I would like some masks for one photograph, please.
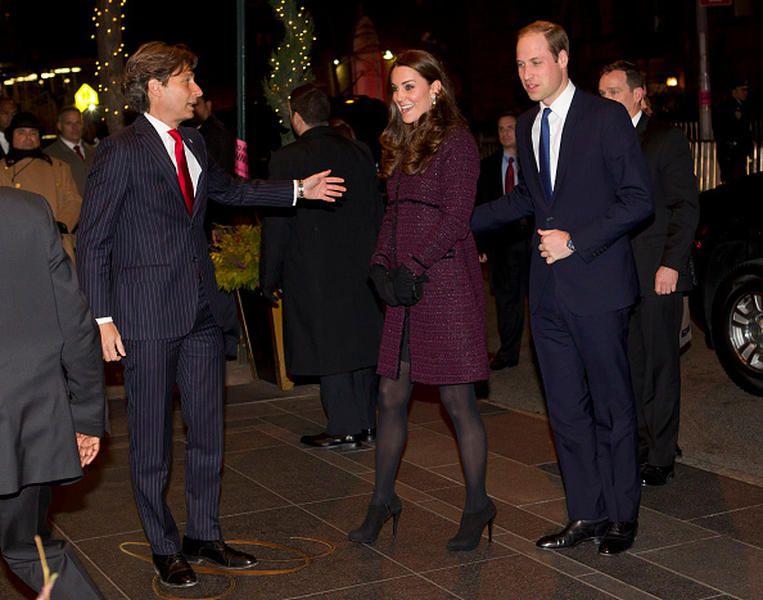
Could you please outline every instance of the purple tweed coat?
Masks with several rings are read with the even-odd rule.
[[[409,311],[411,378],[414,382],[439,385],[471,382],[489,378],[483,284],[476,246],[470,230],[470,217],[473,209],[479,169],[479,157],[475,140],[466,128],[457,128],[450,132],[423,173],[409,176],[397,170],[388,181],[389,200],[372,262],[390,269],[402,263],[417,275],[428,275],[421,301],[408,308],[387,306],[378,363],[378,374],[395,380],[398,376],[400,351],[405,312]]]

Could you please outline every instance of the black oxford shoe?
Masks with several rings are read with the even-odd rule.
[[[326,448],[361,448],[360,434],[332,435],[324,432],[319,434],[302,436],[301,443],[311,447]]]
[[[167,587],[176,588],[186,588],[194,586],[198,583],[196,575],[182,554],[178,552],[170,555],[164,555],[152,554],[153,563],[161,584]]]
[[[183,542],[183,553],[188,561],[195,564],[206,562],[221,568],[235,570],[247,569],[253,567],[257,563],[256,559],[253,555],[236,550],[226,544],[222,541],[205,541],[184,537]]]
[[[585,520],[578,520],[569,522],[563,530],[557,533],[542,537],[536,542],[536,546],[543,549],[560,549],[572,547],[584,541],[591,540],[598,542],[599,538],[606,533],[609,522],[605,519],[593,521]]]
[[[663,486],[674,477],[674,465],[664,466],[665,467],[646,464],[641,469],[641,480],[642,486]]]
[[[599,545],[599,554],[609,556],[621,553],[627,550],[633,545],[637,530],[638,524],[637,520],[627,522],[611,522]]]

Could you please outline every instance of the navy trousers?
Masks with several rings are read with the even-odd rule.
[[[566,493],[569,520],[607,518],[612,521],[631,521],[637,518],[641,492],[639,476],[637,424],[627,353],[627,341],[629,309],[585,316],[573,314],[556,295],[553,281],[549,281],[536,312],[531,315],[532,333],[541,368],[549,416]]]
[[[218,516],[223,454],[223,424],[224,362],[222,331],[213,316],[201,291],[196,322],[191,331],[183,338],[164,340],[125,340],[125,384],[127,393],[130,467],[137,508],[153,553],[166,555],[180,551],[180,539],[177,527],[166,502],[166,487],[172,459],[172,424],[173,386],[177,384],[180,394],[181,412],[187,429],[185,459],[185,491],[187,522],[185,534],[194,539],[216,540],[221,538]]]

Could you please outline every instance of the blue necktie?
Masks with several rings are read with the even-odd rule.
[[[550,133],[548,117],[551,112],[551,108],[545,107],[543,112],[541,124],[539,151],[539,170],[540,178],[546,194],[547,199],[551,200],[553,191],[551,182],[550,161]]]

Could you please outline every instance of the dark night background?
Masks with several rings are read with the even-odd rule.
[[[383,2],[348,0],[307,0],[303,3],[313,15],[317,40],[313,49],[313,66],[318,80],[327,80],[331,59],[351,53],[354,24],[362,13],[368,15],[376,26],[382,48],[424,47],[443,58],[455,82],[462,107],[476,129],[490,130],[495,114],[507,107],[526,108],[527,100],[517,78],[513,61],[516,30],[536,18],[547,18],[564,24],[571,38],[571,79],[585,89],[594,90],[600,67],[607,62],[622,57],[636,61],[647,72],[652,96],[658,107],[675,119],[696,119],[698,69],[695,0],[650,0],[626,2],[615,0],[534,0],[530,2],[483,0],[387,0]],[[172,0],[128,0],[125,7],[125,48],[130,53],[141,43],[154,39],[188,44],[200,57],[196,79],[230,122],[235,100],[236,61],[235,0],[195,3]],[[75,64],[84,67],[78,82],[88,81],[96,57],[92,23],[93,1],[71,0],[67,2],[0,0],[0,77]],[[758,0],[736,0],[736,7],[708,8],[710,72],[714,99],[721,99],[730,83],[739,77],[749,79],[753,106],[760,102],[763,79],[763,64],[758,60],[763,21],[763,3]],[[281,29],[267,0],[247,0],[248,72],[248,108],[254,116],[265,110],[256,102],[271,50],[278,44]],[[669,91],[662,85],[668,74],[679,77],[680,86]],[[72,102],[67,98],[55,98],[57,103]]]

